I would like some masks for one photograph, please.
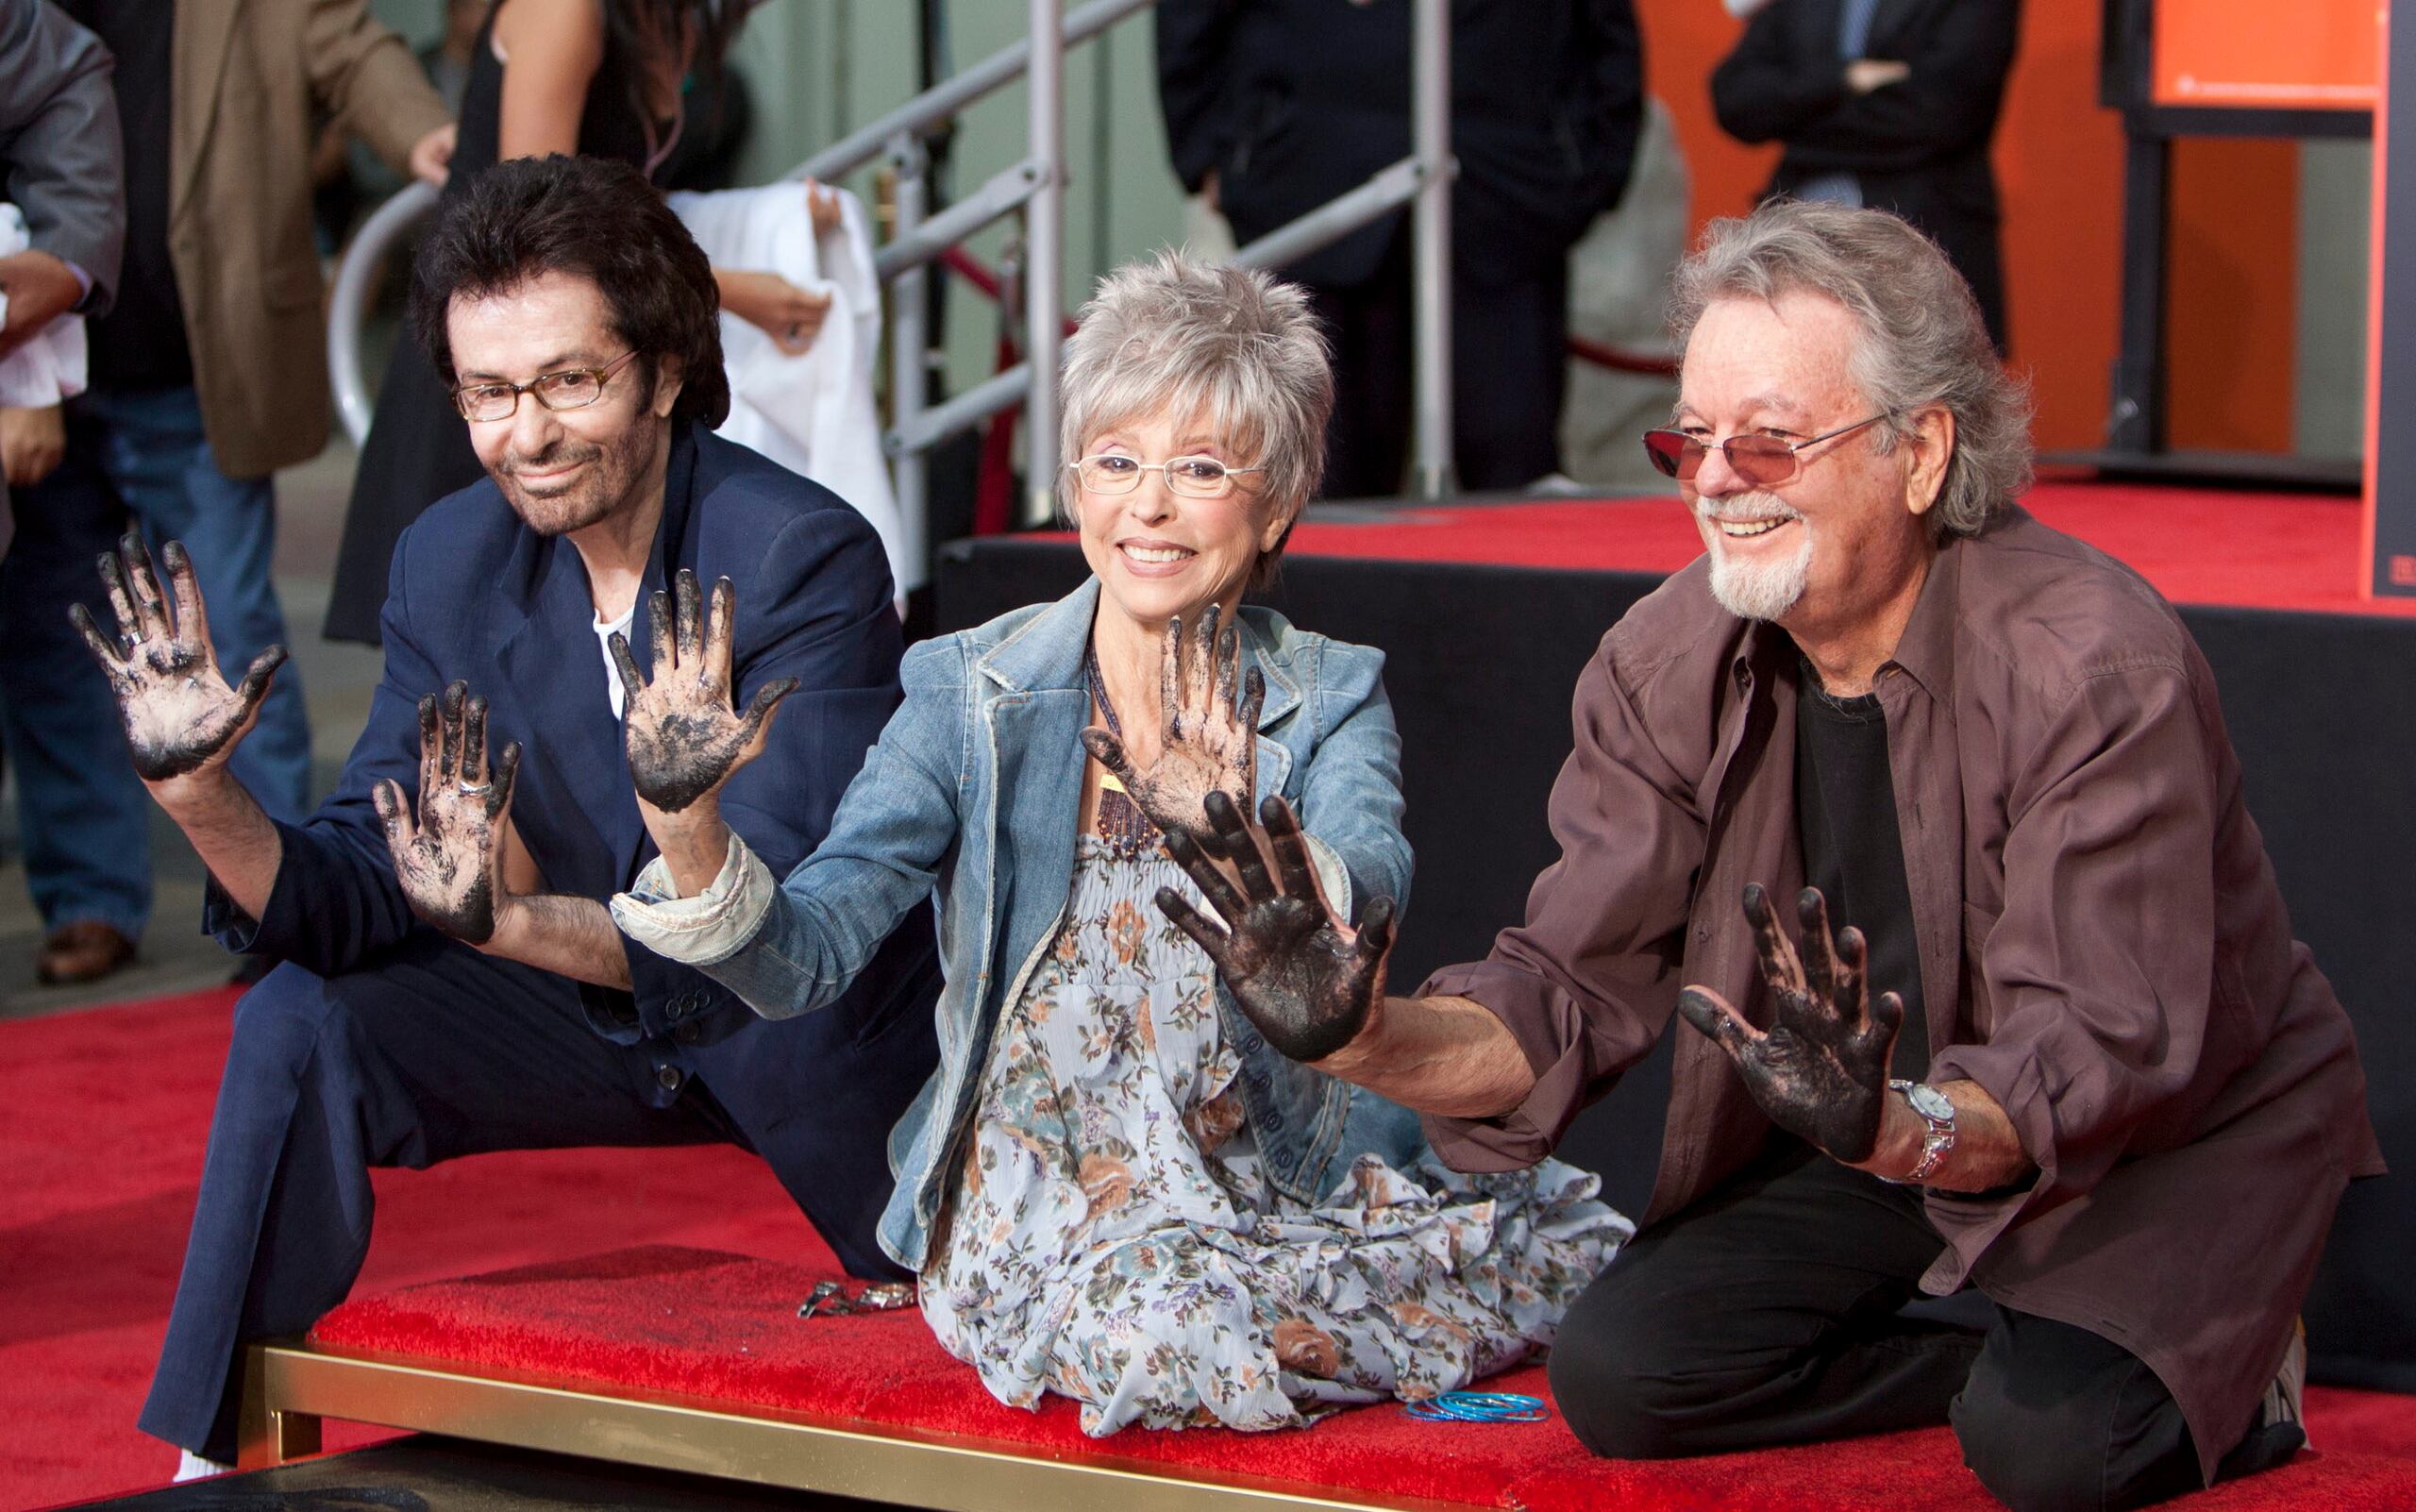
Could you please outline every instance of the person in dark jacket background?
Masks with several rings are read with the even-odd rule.
[[[1745,143],[1781,142],[1785,154],[1765,193],[1890,210],[1938,242],[1972,288],[1999,352],[2007,349],[2006,310],[1999,236],[2000,210],[1989,154],[2017,46],[2021,0],[1772,0],[1753,14],[1736,46],[1714,73],[1711,87],[1716,116],[1724,130]]]
[[[1455,461],[1462,486],[1515,489],[1559,470],[1556,430],[1564,383],[1568,251],[1598,213],[1619,201],[1642,124],[1641,47],[1631,0],[1456,0],[1451,8],[1453,311]],[[1164,0],[1155,16],[1160,89],[1173,164],[1187,192],[1208,193],[1243,244],[1278,228],[1411,152],[1411,9],[1407,0]],[[1308,286],[1334,345],[1338,401],[1330,423],[1326,495],[1378,497],[1400,493],[1413,412],[1412,236],[1404,210],[1282,267],[1283,276]]]

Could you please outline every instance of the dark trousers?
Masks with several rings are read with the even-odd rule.
[[[1913,1190],[1885,1184],[1797,1144],[1787,1144],[1693,1205],[1641,1233],[1570,1309],[1549,1360],[1554,1396],[1576,1435],[1598,1454],[1626,1458],[1676,1457],[1952,1423],[1970,1467],[1993,1495],[2018,1512],[2115,1512],[2199,1488],[2197,1450],[2173,1397],[2143,1361],[2089,1331],[1998,1306],[1986,1331],[1899,1315],[1942,1246]],[[2225,1478],[2285,1462],[2305,1439],[2295,1424],[2253,1427],[2220,1467]]]
[[[1522,277],[1489,269],[1482,279],[1461,270],[1452,281],[1454,464],[1462,489],[1515,490],[1559,470],[1558,424],[1566,384],[1567,277],[1565,259]],[[1310,286],[1313,306],[1334,344],[1337,403],[1330,422],[1324,496],[1384,498],[1401,495],[1415,420],[1415,319],[1410,231],[1402,227],[1368,280],[1341,290]]]
[[[344,1299],[368,1251],[374,1208],[371,1167],[422,1168],[456,1156],[507,1150],[734,1142],[763,1156],[846,1266],[859,1275],[901,1276],[876,1246],[877,1219],[890,1194],[885,1137],[933,1061],[929,997],[904,991],[905,1009],[878,1023],[850,1023],[839,1010],[780,1021],[758,1020],[739,1004],[681,1026],[681,1035],[617,1045],[593,1032],[570,982],[419,932],[363,969],[327,979],[288,962],[240,1000],[188,1247],[161,1359],[139,1424],[144,1432],[222,1462],[234,1457],[243,1345],[302,1331]]]

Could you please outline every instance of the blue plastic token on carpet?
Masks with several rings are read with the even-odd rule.
[[[1476,1423],[1527,1423],[1544,1421],[1548,1414],[1540,1398],[1523,1394],[1462,1390],[1442,1393],[1431,1398],[1404,1403],[1404,1412],[1422,1420]]]

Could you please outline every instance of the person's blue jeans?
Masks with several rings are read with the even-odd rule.
[[[233,681],[262,648],[288,636],[269,575],[276,525],[270,479],[232,479],[218,471],[202,429],[196,394],[188,389],[86,395],[68,403],[66,457],[50,478],[12,498],[17,535],[0,567],[0,734],[20,791],[20,835],[31,890],[46,929],[94,919],[139,938],[151,908],[150,802],[131,769],[110,689],[66,617],[69,605],[83,601],[105,629],[115,624],[96,575],[99,555],[113,549],[130,512],[155,547],[170,538],[183,541],[193,560],[221,665]],[[294,822],[308,814],[310,746],[299,681],[291,663],[279,670],[257,723],[233,756],[232,771],[273,815]]]
[[[181,540],[193,563],[220,665],[229,683],[238,682],[252,660],[271,645],[292,645],[272,577],[277,509],[271,478],[232,479],[220,472],[204,432],[196,390],[186,388],[134,393],[92,392],[70,403],[71,448],[80,421],[104,476],[141,525],[155,556],[167,540]],[[232,773],[274,818],[297,824],[310,812],[310,738],[298,671],[290,660],[277,672],[256,722],[230,760]]]
[[[67,459],[42,484],[11,492],[15,536],[0,566],[0,735],[18,791],[21,845],[30,890],[46,931],[94,920],[138,939],[150,914],[152,892],[147,826],[151,802],[130,765],[111,689],[69,621],[68,607],[81,601],[104,627],[113,622],[95,566],[99,554],[112,549],[126,514],[86,451],[72,445]]]

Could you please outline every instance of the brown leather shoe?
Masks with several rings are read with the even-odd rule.
[[[111,925],[95,919],[66,924],[49,934],[36,958],[38,981],[45,984],[80,984],[101,980],[132,963],[136,952],[135,942]]]

